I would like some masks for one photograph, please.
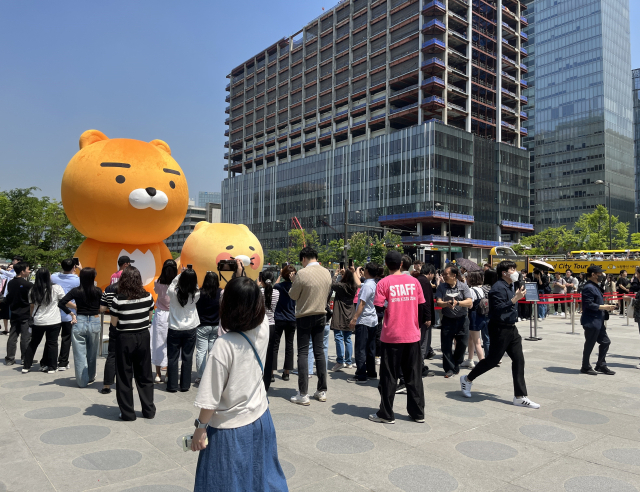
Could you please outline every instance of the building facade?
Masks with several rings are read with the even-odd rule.
[[[190,199],[185,218],[179,228],[168,238],[164,242],[171,252],[181,252],[184,242],[194,229],[198,222],[205,221],[207,212],[206,208],[195,206],[195,200]]]
[[[574,1],[535,0],[529,4],[533,21],[529,27],[527,50],[535,62],[529,66],[528,84],[535,92],[535,101],[526,108],[530,117],[528,124],[528,138],[522,142],[531,152],[532,176],[531,180],[532,216],[536,231],[552,226],[566,225],[572,227],[582,214],[593,211],[600,203],[609,207],[609,191],[611,198],[611,212],[622,220],[632,223],[635,198],[633,150],[632,108],[629,82],[630,60],[629,0],[588,0]]]
[[[456,224],[452,219],[453,236],[497,243],[529,230],[529,172],[527,152],[521,148],[528,114],[524,111],[527,65],[525,4],[517,0],[486,2],[482,0],[344,0],[290,37],[281,39],[231,71],[227,100],[227,178],[223,184],[222,221],[248,223],[268,249],[284,246],[292,216],[300,218],[303,227],[315,227],[325,241],[339,236],[345,199],[350,199],[354,220],[369,225],[392,224],[391,215],[433,213],[429,216],[400,218],[402,224],[428,241],[446,231],[438,207],[467,218]],[[445,140],[451,148],[436,144]]]
[[[221,204],[221,192],[204,192],[200,191],[202,192],[198,192],[198,201],[197,203],[198,207],[205,208],[208,203],[212,203]]]
[[[636,69],[632,71],[633,121],[634,127],[634,149],[635,171],[635,213],[640,215],[640,69]],[[637,227],[636,228],[636,232],[638,232]]]

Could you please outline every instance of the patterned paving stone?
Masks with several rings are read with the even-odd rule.
[[[164,410],[157,412],[154,419],[145,419],[145,422],[150,425],[169,425],[179,423],[193,418],[193,415],[191,411],[184,409],[170,409],[168,410]]]
[[[407,420],[396,418],[395,424],[391,425],[385,425],[384,428],[389,431],[401,433],[414,433],[418,434],[427,433],[431,431],[431,427],[426,423],[421,424],[417,423],[412,420]]]
[[[67,417],[78,413],[82,410],[77,407],[46,407],[43,408],[32,410],[25,413],[24,416],[27,418],[39,420],[42,419],[54,419]]]
[[[485,411],[474,406],[468,405],[449,405],[447,406],[439,407],[438,411],[452,416],[466,418],[480,418],[486,416],[486,412]]]
[[[433,467],[422,465],[409,465],[394,469],[388,476],[389,481],[397,487],[406,492],[454,492],[458,487],[458,483],[456,479],[444,471]]]
[[[569,442],[575,440],[576,436],[571,432],[557,427],[544,425],[524,425],[519,428],[520,433],[530,438],[547,442]]]
[[[158,393],[154,391],[154,399],[153,397],[154,404],[156,404],[166,400],[166,396]],[[136,392],[135,394],[134,392],[134,407],[136,408],[140,408],[141,404],[140,403],[139,397]],[[118,405],[117,398],[114,398],[112,401],[113,404]]]
[[[608,423],[610,419],[604,415],[594,412],[576,409],[558,409],[552,412],[552,415],[557,418],[564,421],[569,422],[586,425],[599,425]]]
[[[313,425],[315,421],[312,417],[288,413],[274,413],[272,417],[276,430],[297,430],[309,427]]]
[[[78,426],[64,427],[46,432],[40,436],[40,440],[45,444],[60,445],[68,445],[81,444],[98,441],[109,435],[111,431],[108,427],[93,425],[82,425]]]
[[[517,456],[518,452],[515,448],[497,442],[489,441],[465,441],[456,445],[456,450],[467,457],[478,460],[487,461],[500,461],[512,458]]]
[[[83,455],[73,460],[72,463],[75,467],[88,470],[117,470],[131,467],[138,463],[142,458],[142,454],[135,450],[123,449],[116,449],[96,452]]]
[[[22,399],[26,401],[43,401],[59,399],[64,397],[65,393],[58,391],[47,391],[43,392],[32,393],[24,396]]]
[[[323,452],[334,454],[357,454],[366,452],[374,448],[374,443],[371,441],[365,438],[357,436],[345,436],[333,436],[321,439],[316,445],[317,449]]]
[[[3,388],[14,389],[31,387],[40,385],[43,383],[40,381],[27,380],[25,381],[15,381],[3,384],[2,386]]]
[[[565,482],[564,487],[566,492],[638,492],[636,488],[626,482],[612,478],[600,476],[580,476],[569,479]]]
[[[296,473],[296,469],[294,465],[288,461],[280,459],[280,463],[286,479],[288,480],[292,478],[295,474]]]
[[[634,448],[612,448],[614,449],[603,450],[602,455],[611,460],[624,464],[636,466],[640,466],[640,449]]]
[[[640,395],[640,387],[632,386],[628,387],[624,387],[619,390],[626,393]]]

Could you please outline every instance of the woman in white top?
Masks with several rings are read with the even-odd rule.
[[[34,322],[30,341],[24,357],[22,373],[28,373],[32,365],[35,352],[42,339],[46,334],[46,339],[43,357],[41,363],[41,370],[52,374],[57,371],[58,339],[61,328],[61,317],[57,302],[65,296],[65,292],[61,286],[52,284],[49,270],[43,267],[36,272],[34,285],[28,295],[31,312]]]
[[[191,384],[191,376],[193,357],[197,336],[197,328],[200,323],[196,305],[200,295],[197,282],[197,273],[192,269],[183,269],[182,273],[174,278],[167,292],[170,300],[169,313],[169,326],[167,338],[167,357],[168,361],[167,378],[167,392],[174,392],[178,391],[178,370],[179,358],[182,362],[179,389],[183,392],[189,391]]]
[[[162,370],[167,370],[167,342],[170,299],[168,293],[168,288],[177,275],[177,265],[174,260],[169,259],[164,262],[161,274],[154,284],[154,290],[157,295],[154,314],[151,331],[151,360],[156,370],[155,383],[165,382],[162,374]]]
[[[247,277],[231,279],[227,284],[220,309],[220,323],[228,331],[218,338],[212,349],[202,378],[194,405],[201,409],[192,441],[192,451],[201,451],[197,465],[194,492],[221,490],[229,492],[260,491],[288,491],[286,480],[278,459],[276,436],[262,379],[269,337],[269,322],[265,314],[264,299],[256,283]]]

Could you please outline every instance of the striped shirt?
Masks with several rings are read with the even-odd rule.
[[[105,288],[100,300],[100,306],[104,306],[110,309],[113,298],[116,296],[117,290],[117,281],[115,284],[111,284]]]
[[[139,299],[125,299],[120,296],[115,296],[111,302],[110,311],[111,314],[118,317],[118,322],[116,328],[117,331],[137,331],[149,328],[150,324],[149,317],[154,308],[154,302],[152,297],[149,293],[147,296]]]

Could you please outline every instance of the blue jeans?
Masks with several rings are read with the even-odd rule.
[[[351,336],[352,332],[345,330],[334,330],[334,339],[336,346],[336,362],[340,364],[346,363],[347,364],[352,364],[352,345]]]
[[[328,323],[325,327],[323,334],[323,346],[325,358],[325,367],[328,367],[328,350],[330,329],[330,325]],[[313,375],[314,357],[313,350],[309,350],[308,361],[309,375]],[[310,337],[310,346],[314,345],[313,344],[312,337]]]
[[[537,307],[538,313],[538,317],[544,319],[546,316],[548,308],[548,304],[538,304]],[[541,296],[545,294],[543,291],[539,291],[539,295]]]
[[[218,326],[200,326],[197,328],[196,349],[196,361],[197,377],[201,378],[206,366],[208,355],[218,337]]]
[[[96,373],[96,363],[101,341],[100,338],[100,317],[95,316],[77,315],[77,323],[73,326],[72,333],[72,344],[76,381],[79,387],[83,388],[95,379]]]

